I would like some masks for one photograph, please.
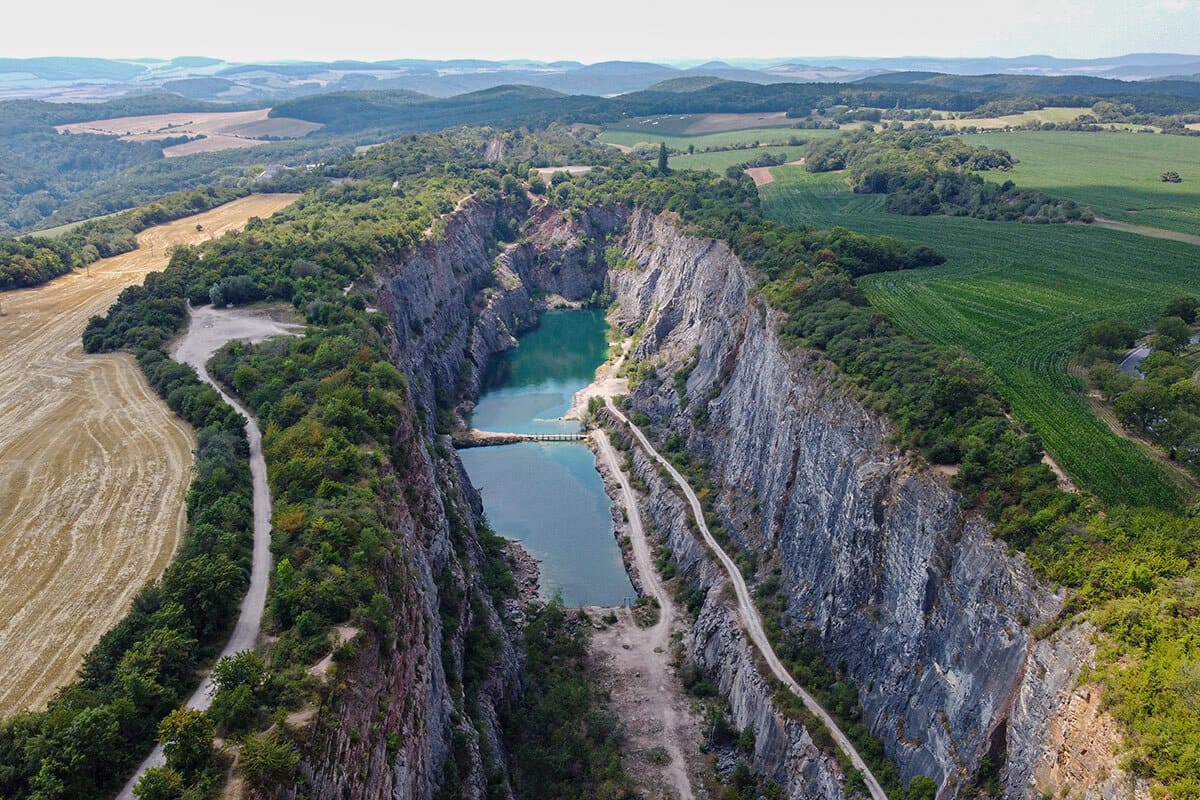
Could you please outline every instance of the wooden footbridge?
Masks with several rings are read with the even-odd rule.
[[[451,434],[454,446],[459,449],[475,447],[495,446],[528,442],[574,442],[583,441],[587,435],[581,432],[569,433],[516,433],[485,431],[473,428],[465,431],[457,431]]]

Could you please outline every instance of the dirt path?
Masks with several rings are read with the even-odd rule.
[[[175,552],[185,525],[184,499],[190,479],[194,434],[150,389],[132,357],[126,354],[84,355],[80,339],[88,318],[105,311],[125,287],[141,283],[147,273],[164,268],[172,245],[196,243],[244,225],[249,216],[267,216],[296,199],[292,194],[247,197],[211,211],[142,232],[138,250],[93,264],[89,271],[70,274],[40,287],[0,294],[5,315],[0,317],[0,716],[42,707],[55,691],[73,678],[83,658],[104,632],[123,616],[139,589],[162,573]]]
[[[250,584],[241,604],[239,616],[233,632],[216,660],[255,648],[265,608],[271,565],[270,543],[271,521],[271,503],[260,430],[256,420],[209,376],[206,366],[216,350],[229,341],[259,342],[272,337],[292,333],[300,326],[280,321],[261,309],[216,309],[206,307],[191,310],[191,319],[188,330],[172,349],[172,358],[195,368],[201,379],[213,386],[225,401],[246,418],[246,430],[250,452],[250,468],[252,480],[253,546]],[[166,764],[161,746],[157,746],[139,767],[118,796],[118,800],[133,800],[133,787],[147,769]],[[212,703],[213,683],[209,672],[186,703],[188,708],[206,710]]]
[[[620,465],[616,452],[604,431],[595,430],[592,437],[603,471],[618,484],[621,504],[624,509],[634,564],[644,595],[657,598],[660,606],[659,621],[650,628],[637,627],[628,608],[618,611],[619,622],[593,635],[594,650],[611,657],[609,668],[618,678],[610,693],[626,728],[630,750],[640,754],[658,750],[665,751],[666,764],[658,765],[648,762],[629,765],[643,789],[669,789],[668,796],[689,800],[696,796],[689,773],[689,762],[697,760],[701,731],[688,709],[688,703],[671,663],[671,641],[679,616],[678,610],[658,575],[642,522],[636,496]]]
[[[865,785],[874,800],[887,800],[887,796],[868,766],[833,718],[815,699],[794,680],[775,653],[766,635],[758,611],[751,598],[747,585],[736,564],[713,537],[705,521],[701,505],[695,493],[686,480],[671,463],[661,456],[638,427],[632,423],[614,404],[611,398],[606,398],[606,407],[613,416],[628,427],[645,451],[669,473],[685,495],[701,533],[708,547],[717,557],[729,576],[736,594],[739,612],[745,630],[775,676],[800,698],[808,710],[823,722],[837,745],[850,760],[853,766],[862,773]]]
[[[1200,235],[1189,234],[1166,229],[1117,221],[1105,218],[1097,217],[1094,222],[1098,226],[1120,231],[1156,238],[1181,242],[1200,246]]]

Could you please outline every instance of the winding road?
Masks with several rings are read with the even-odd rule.
[[[252,485],[253,543],[250,585],[241,603],[239,616],[232,634],[216,660],[252,649],[258,637],[265,608],[271,565],[270,541],[271,525],[271,502],[260,429],[254,418],[235,400],[228,395],[208,374],[206,364],[216,350],[229,341],[261,341],[272,336],[287,334],[295,327],[277,322],[252,311],[204,308],[190,310],[190,324],[187,332],[173,349],[172,358],[195,368],[201,380],[213,386],[222,399],[246,419],[246,433],[249,444]],[[165,757],[161,745],[157,745],[129,780],[116,800],[134,800],[133,787],[148,768],[165,765]],[[185,704],[188,708],[202,710],[210,708],[214,691],[211,670]]]
[[[83,658],[125,614],[144,585],[158,579],[173,559],[186,529],[185,499],[191,479],[195,434],[150,387],[131,353],[84,354],[81,337],[90,317],[104,314],[125,288],[141,284],[149,273],[165,269],[173,246],[195,244],[243,227],[251,217],[265,218],[294,201],[298,195],[252,195],[200,214],[148,229],[137,235],[137,248],[33,288],[0,292],[0,558],[0,718],[43,708],[59,689],[75,680]]]
[[[766,635],[757,609],[753,602],[745,581],[736,564],[713,537],[705,521],[702,507],[695,493],[681,473],[654,448],[642,431],[623,414],[608,396],[605,403],[609,413],[626,425],[647,453],[665,468],[684,493],[705,542],[724,567],[734,587],[740,615],[747,632],[774,675],[801,699],[807,709],[824,723],[837,745],[861,773],[873,800],[887,800],[887,795],[861,756],[830,714],[805,690],[794,680],[775,653]]]

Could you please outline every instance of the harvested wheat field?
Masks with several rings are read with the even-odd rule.
[[[89,317],[104,312],[124,287],[141,283],[147,273],[164,268],[172,245],[197,242],[243,226],[251,216],[266,217],[294,201],[296,195],[264,195],[244,198],[208,212],[143,232],[136,251],[93,264],[89,273],[70,274],[41,287],[0,294],[0,500],[0,716],[43,706],[58,688],[72,679],[88,649],[125,613],[136,592],[163,572],[176,549],[185,525],[184,497],[190,480],[194,434],[151,390],[132,357],[126,354],[84,355],[80,337]]]
[[[164,148],[163,156],[170,157],[235,148],[251,147],[268,143],[267,137],[283,139],[298,138],[321,128],[321,124],[291,118],[269,117],[269,108],[248,111],[226,112],[186,112],[96,120],[55,126],[58,133],[115,135],[124,141],[155,141],[179,136],[206,137]]]

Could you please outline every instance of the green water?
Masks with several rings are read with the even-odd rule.
[[[520,433],[557,433],[578,431],[578,423],[558,420],[569,410],[575,393],[592,382],[596,369],[606,358],[607,350],[605,313],[599,309],[552,311],[544,313],[537,328],[520,337],[518,347],[500,354],[489,364],[484,376],[482,392],[470,423],[480,430]]]
[[[466,449],[459,453],[473,484],[480,490],[490,523],[499,534],[519,541],[541,564],[541,583],[543,596],[560,595],[567,606],[617,605],[634,595],[614,538],[610,503],[590,450],[582,443],[526,443],[509,446]],[[521,337],[518,347],[497,357],[489,368],[471,424],[483,430],[515,432],[575,432],[579,423],[558,420],[569,408],[575,392],[590,383],[607,353],[604,313],[598,310],[570,310],[544,313],[538,328]]]

